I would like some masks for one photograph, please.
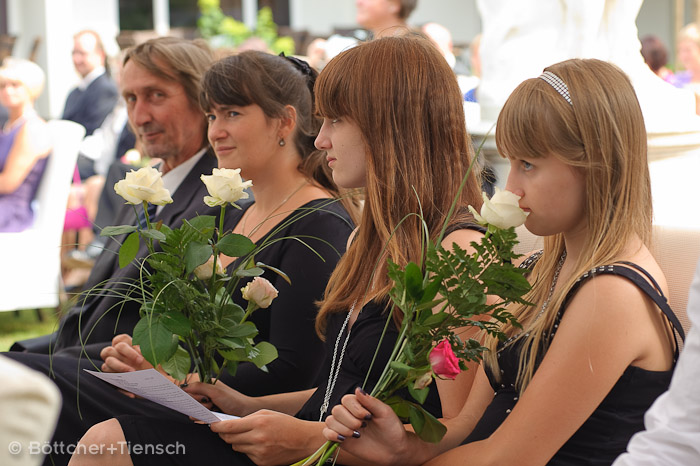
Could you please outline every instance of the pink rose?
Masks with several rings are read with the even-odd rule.
[[[453,351],[450,344],[447,340],[443,340],[431,350],[429,357],[433,372],[438,376],[454,380],[461,371],[459,365],[458,360]]]
[[[242,289],[241,287],[242,297],[250,302],[254,302],[259,308],[268,308],[273,300],[278,296],[278,291],[267,279],[260,277],[256,277],[244,287]]]

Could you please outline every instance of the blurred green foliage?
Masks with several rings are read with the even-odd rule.
[[[255,37],[262,39],[273,52],[277,54],[283,52],[287,55],[292,55],[295,51],[294,40],[287,36],[278,36],[277,26],[273,20],[272,11],[268,6],[259,10],[255,30],[250,30],[244,23],[224,14],[220,6],[220,0],[197,0],[201,15],[197,24],[201,36],[209,41],[214,48],[228,47],[234,48],[240,45],[248,39]]]

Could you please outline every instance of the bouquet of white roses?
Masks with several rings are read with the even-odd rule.
[[[119,249],[119,265],[124,267],[134,262],[141,272],[136,294],[141,306],[141,319],[134,328],[133,343],[139,345],[144,358],[156,367],[160,367],[177,380],[183,380],[193,367],[203,382],[213,382],[225,367],[233,376],[239,362],[248,361],[263,369],[278,356],[273,345],[264,341],[255,343],[254,338],[258,333],[256,326],[248,320],[254,310],[269,307],[278,292],[269,282],[260,276],[267,267],[288,279],[283,272],[255,261],[255,254],[266,244],[256,245],[247,237],[224,230],[224,217],[227,204],[240,209],[236,202],[249,196],[245,191],[253,182],[241,180],[240,170],[214,169],[212,175],[201,177],[209,193],[203,200],[210,207],[221,206],[218,229],[215,216],[200,216],[185,220],[180,228],[172,229],[162,223],[152,224],[147,204],[162,205],[173,201],[163,185],[160,172],[152,167],[145,167],[129,173],[115,185],[115,191],[133,206],[139,217],[137,205],[142,204],[146,226],[125,225],[108,227],[102,231],[102,236],[128,235]],[[240,290],[248,303],[246,310],[232,301],[231,295],[244,277],[256,277]],[[241,259],[229,277],[221,265],[221,255]],[[146,242],[150,254],[143,259],[136,259],[142,237]],[[154,247],[154,241],[159,241],[160,251]]]
[[[492,335],[503,338],[500,328],[501,323],[509,322],[518,325],[514,317],[505,308],[511,303],[524,303],[522,296],[531,288],[524,275],[525,271],[514,266],[511,261],[519,256],[512,251],[517,241],[514,227],[523,223],[527,215],[518,206],[519,197],[512,193],[498,190],[490,200],[484,193],[484,203],[480,213],[469,207],[478,222],[488,227],[481,243],[471,242],[475,252],[469,254],[454,243],[452,252],[440,247],[444,231],[435,241],[427,241],[422,264],[410,263],[402,268],[390,261],[388,273],[394,284],[390,292],[392,307],[387,319],[392,319],[393,309],[398,308],[403,316],[393,351],[371,395],[387,403],[401,419],[411,424],[416,434],[425,441],[436,443],[445,435],[446,428],[421,406],[428,396],[432,380],[436,377],[454,379],[469,361],[478,361],[487,349],[474,339],[463,341],[456,332],[466,327],[477,327]],[[327,441],[316,453],[294,465],[322,464],[333,455],[339,444]],[[400,397],[396,392],[405,387],[413,400]],[[487,303],[487,295],[500,298],[495,302]]]

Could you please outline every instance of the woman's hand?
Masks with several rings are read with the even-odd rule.
[[[153,367],[141,354],[139,346],[133,346],[131,335],[125,334],[121,334],[114,337],[112,341],[112,345],[104,348],[100,353],[101,358],[105,361],[102,365],[102,370],[105,372],[120,373],[148,369]]]
[[[202,383],[198,381],[182,385],[183,390],[208,408],[211,409],[214,404],[224,413],[239,416],[244,416],[256,411],[255,402],[255,398],[247,396],[219,381],[213,384]]]
[[[354,395],[345,395],[342,399],[342,404],[335,406],[332,410],[332,415],[327,417],[323,434],[328,440],[341,443],[341,448],[355,456],[373,464],[409,464],[400,458],[408,458],[401,452],[407,447],[409,434],[397,416],[389,406],[357,388]]]
[[[324,441],[321,435],[323,424],[318,422],[305,421],[274,411],[262,410],[240,419],[223,421],[211,424],[211,430],[216,433],[236,451],[246,454],[259,466],[290,464],[311,454],[322,445]]]

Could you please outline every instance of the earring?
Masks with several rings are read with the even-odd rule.
[[[284,147],[286,143],[284,139],[280,139],[279,142],[279,146],[283,147],[283,145]]]

